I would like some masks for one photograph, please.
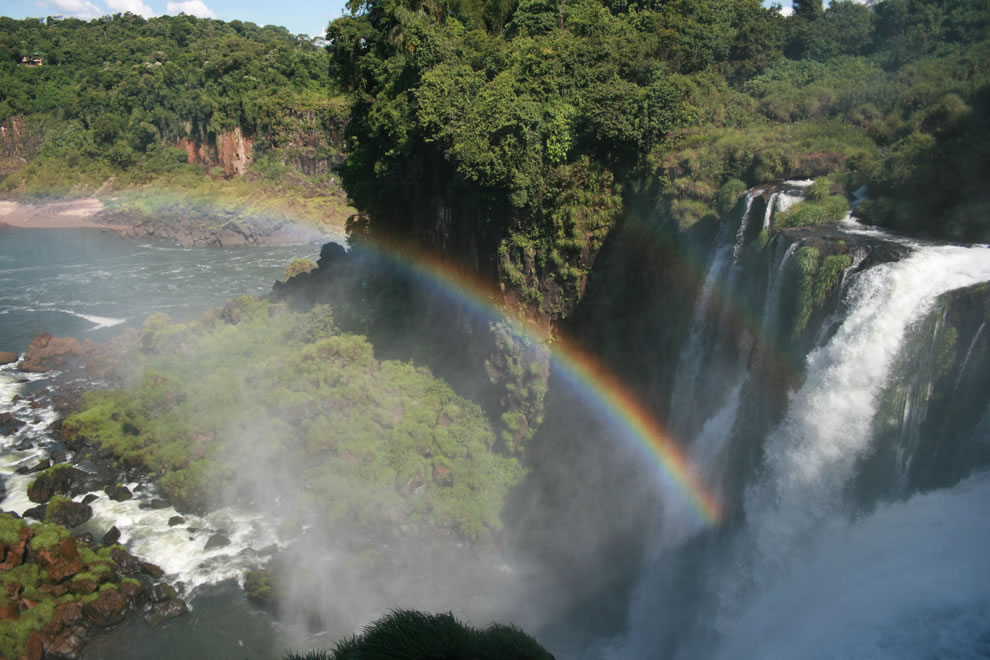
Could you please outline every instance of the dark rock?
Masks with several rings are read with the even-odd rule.
[[[70,495],[73,487],[84,482],[89,477],[86,473],[74,467],[68,466],[57,466],[40,473],[33,483],[29,485],[27,493],[30,500],[37,503],[45,503],[55,495]]]
[[[65,463],[67,460],[67,456],[64,452],[58,451],[53,451],[50,456],[51,462],[53,464]]]
[[[19,357],[18,353],[4,351],[0,351],[0,365],[11,364],[18,361]]]
[[[121,533],[119,529],[114,525],[106,533],[102,538],[102,541],[104,545],[108,546],[116,544],[120,537]]]
[[[41,472],[51,467],[51,462],[49,458],[44,458],[34,465],[32,466],[23,466],[16,469],[15,473],[22,475]]]
[[[171,600],[178,598],[177,592],[172,586],[165,583],[155,584],[152,590],[152,599],[155,603]]]
[[[73,659],[78,658],[81,651],[87,640],[87,628],[83,625],[76,625],[69,629],[64,630],[60,633],[50,638],[45,644],[45,658],[58,658]]]
[[[38,551],[35,556],[38,564],[47,571],[50,579],[54,582],[59,582],[80,572],[86,566],[78,553],[76,542],[72,537],[66,537],[50,549]]]
[[[47,509],[47,503],[27,509],[23,513],[24,518],[32,518],[44,522],[45,520]]]
[[[119,502],[125,501],[131,499],[133,496],[132,492],[126,487],[121,485],[115,485],[113,486],[106,486],[105,491],[111,500]]]
[[[175,599],[154,604],[147,611],[144,618],[151,625],[158,625],[166,621],[188,613],[188,608],[185,602],[180,599]]]
[[[150,503],[150,508],[153,510],[158,510],[170,507],[169,506],[169,502],[163,499],[157,498],[153,498]]]
[[[108,589],[100,592],[96,599],[84,605],[82,609],[86,618],[97,626],[105,627],[118,624],[124,620],[128,609],[128,600],[118,589]]]
[[[7,435],[11,435],[24,425],[26,423],[17,418],[10,412],[0,413],[0,434]]]
[[[29,439],[25,439],[18,443],[14,448],[19,451],[24,451],[29,450],[34,448],[34,443]]]
[[[98,500],[100,497],[92,493],[89,493],[82,498],[82,503],[86,504],[90,504],[94,501]]]
[[[54,504],[49,504],[46,514],[46,520],[63,526],[70,529],[79,526],[92,518],[93,512],[91,507],[87,504],[71,501],[62,501],[56,500]]]
[[[169,518],[168,523],[169,527],[174,527],[172,526],[180,525],[185,523],[185,519],[181,516],[173,516]]]
[[[111,558],[117,565],[117,573],[122,577],[135,576],[143,572],[141,561],[122,548],[113,548],[110,553]]]
[[[83,545],[87,547],[92,547],[95,542],[93,535],[89,532],[85,532],[80,534],[75,535],[78,544]]]
[[[230,544],[229,538],[224,533],[216,533],[211,535],[205,545],[204,549],[207,550],[224,547]]]
[[[141,564],[142,572],[147,575],[155,579],[158,579],[164,576],[164,571],[160,567],[155,564],[148,562],[142,562]]]

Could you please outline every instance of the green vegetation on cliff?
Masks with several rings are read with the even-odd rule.
[[[789,214],[788,224],[831,222],[845,214],[847,194],[866,182],[877,200],[860,211],[871,221],[943,237],[989,241],[985,179],[990,169],[990,72],[984,64],[990,43],[990,8],[972,0],[886,0],[872,7],[846,1],[801,3],[802,10],[787,18],[753,0],[712,1],[529,0],[510,5],[490,0],[415,2],[354,0],[351,14],[330,24],[332,73],[351,95],[350,150],[342,171],[345,187],[364,218],[360,230],[383,239],[411,241],[455,255],[505,287],[508,301],[550,320],[567,316],[583,293],[587,276],[610,229],[634,208],[675,220],[683,230],[701,219],[716,219],[733,205],[724,188],[731,181],[736,195],[745,187],[786,178],[841,175],[843,186]]]

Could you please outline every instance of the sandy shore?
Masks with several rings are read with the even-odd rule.
[[[0,200],[0,224],[21,228],[94,228],[108,230],[121,231],[122,227],[96,221],[92,217],[103,209],[103,203],[94,197],[74,200],[42,203],[35,204]]]

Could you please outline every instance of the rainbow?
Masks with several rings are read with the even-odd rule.
[[[519,336],[533,342],[547,345],[551,351],[551,360],[556,374],[560,375],[598,409],[612,426],[624,437],[634,438],[637,444],[656,460],[662,471],[677,487],[708,526],[716,526],[723,520],[723,511],[720,501],[702,482],[684,451],[628,387],[598,359],[575,342],[565,338],[554,337],[552,343],[545,342],[545,334],[528,321],[512,315],[497,305],[499,296],[476,275],[432,255],[414,252],[406,248],[399,250],[382,245],[362,242],[362,249],[370,250],[388,262],[393,263],[423,282],[437,286],[456,301],[495,321],[508,321]]]

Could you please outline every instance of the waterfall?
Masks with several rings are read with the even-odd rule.
[[[934,391],[934,362],[942,327],[931,313],[940,295],[990,280],[990,248],[928,245],[896,239],[847,222],[842,230],[910,247],[907,257],[862,268],[866,253],[856,248],[838,286],[843,300],[816,331],[817,344],[805,358],[803,377],[785,399],[781,420],[757,436],[760,466],[749,472],[726,459],[735,421],[744,420],[761,384],[747,368],[709,376],[712,350],[718,350],[718,331],[705,325],[706,319],[719,318],[713,287],[731,287],[727,245],[717,245],[693,313],[692,333],[681,356],[671,407],[675,421],[704,393],[699,376],[723,380],[729,394],[685,445],[698,470],[715,488],[730,471],[743,480],[741,510],[735,524],[717,534],[699,534],[670,503],[663,503],[663,523],[655,536],[631,604],[627,634],[598,643],[589,657],[687,658],[986,657],[990,652],[990,574],[985,569],[985,549],[990,541],[990,515],[983,504],[990,495],[990,474],[978,474],[950,488],[908,496],[894,484],[857,500],[856,483],[873,481],[866,458],[876,449],[875,424],[882,394],[895,380],[909,398],[895,421],[901,434],[915,432]],[[758,348],[750,369],[781,321],[783,280],[800,242],[776,243],[762,291]],[[908,339],[924,331],[925,364],[920,366],[905,354]],[[967,369],[986,322],[962,350],[960,375]],[[902,465],[910,465],[912,450],[900,442]],[[793,201],[778,199],[777,211]]]
[[[793,588],[789,581],[803,579],[805,562],[813,562],[839,534],[860,534],[845,528],[860,506],[844,501],[858,462],[871,448],[871,423],[877,409],[877,396],[886,383],[909,326],[926,316],[940,294],[990,279],[990,249],[979,247],[920,247],[903,261],[879,265],[854,276],[851,286],[848,315],[831,340],[808,355],[806,382],[791,395],[785,419],[767,438],[764,449],[765,461],[761,476],[747,488],[744,504],[746,523],[726,573],[720,575],[722,600],[717,625],[719,637],[735,635],[755,603],[784,597],[774,594]],[[767,657],[761,653],[736,655],[726,650],[723,657]],[[814,594],[804,593],[787,597],[815,599]],[[833,556],[821,561],[838,561]],[[990,590],[980,592],[990,598]]]

